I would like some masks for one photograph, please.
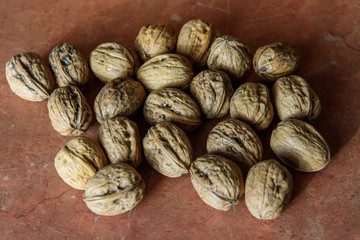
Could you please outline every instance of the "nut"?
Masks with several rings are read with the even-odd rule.
[[[239,87],[232,96],[230,104],[230,116],[233,118],[239,119],[255,127],[256,131],[261,131],[269,127],[272,121],[274,114],[273,105],[271,104],[270,95],[268,88],[264,85],[259,83],[250,82],[246,82]]]
[[[131,210],[139,204],[143,198],[145,190],[145,183],[139,173],[134,168],[127,164],[123,163],[117,163],[106,166],[99,171],[88,181],[83,198],[88,208],[93,212],[99,215],[112,216],[124,213]]]
[[[116,163],[120,162],[129,164],[136,168],[140,165],[141,161],[141,141],[137,125],[136,123],[124,117],[116,117],[111,119],[106,119],[101,125],[99,129],[99,140],[108,158],[111,163]]]
[[[53,127],[56,131],[62,135],[67,136],[76,136],[80,135],[88,129],[90,124],[92,120],[92,112],[90,107],[86,99],[78,88],[74,86],[70,85],[69,86],[57,88],[51,95],[47,104],[50,119]]]
[[[50,70],[40,56],[36,53],[26,52],[27,53],[22,53],[12,57],[6,64],[6,78],[11,89],[13,93],[22,98],[29,101],[42,101],[48,98],[54,85],[54,80]]]
[[[221,71],[204,70],[197,75],[192,81],[190,85],[190,92],[192,97],[196,100],[200,107],[206,118],[210,119],[215,118],[220,118],[224,116],[229,113],[230,104],[230,100],[232,95],[234,91],[230,79],[226,73]]]
[[[210,206],[216,209],[226,211],[230,209],[233,205],[237,205],[244,192],[244,185],[242,172],[236,164],[226,158],[216,155],[208,154],[199,157],[192,163],[190,169],[191,181],[196,191],[203,201]]]
[[[193,155],[193,150],[190,142],[184,131],[172,123],[166,122],[162,122],[151,127],[143,140],[143,145],[145,157],[150,166],[151,166],[160,173],[169,177],[175,178],[187,173],[191,163]]]
[[[102,168],[107,165],[107,160],[101,148],[96,142],[89,138],[83,136],[74,138],[67,143],[58,153],[55,158],[55,167],[59,175],[63,180],[66,183],[75,189],[84,190],[87,182],[96,172]]]
[[[270,219],[274,219],[280,216],[284,208],[290,200],[293,187],[293,181],[290,172],[283,166],[275,160],[271,159],[271,160],[262,161],[254,165],[249,171],[246,179],[245,188],[245,203],[251,214],[257,218],[266,220]]]
[[[309,124],[297,119],[288,119],[279,123],[272,133],[270,141],[271,148],[280,159],[287,165],[299,171],[306,172],[315,172],[321,170],[329,164],[330,160],[330,150],[327,143],[314,127]]]

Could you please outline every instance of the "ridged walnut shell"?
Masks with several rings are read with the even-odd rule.
[[[137,72],[137,80],[143,84],[148,91],[151,91],[171,87],[182,89],[186,89],[189,85],[194,75],[191,62],[184,57],[178,54],[165,54],[154,57],[142,65]]]
[[[95,99],[94,105],[94,109],[96,116],[97,121],[101,123],[107,119],[113,118],[117,116],[132,117],[137,111],[141,106],[144,101],[146,95],[145,91],[143,87],[139,82],[129,78],[125,79],[118,78],[111,81],[104,86],[98,94]]]
[[[130,120],[125,117],[119,117],[121,116],[110,119],[106,119],[101,125],[99,129],[99,139],[100,143],[104,149],[106,154],[108,158],[111,163],[116,163],[120,162],[129,164],[136,168],[139,166],[142,160],[141,149],[141,141],[139,133],[137,124]]]
[[[136,53],[117,43],[103,43],[98,46],[91,52],[90,57],[90,67],[95,76],[102,82],[106,84],[112,80],[118,78],[123,78],[132,77],[136,71],[139,64]]]
[[[67,136],[76,136],[80,135],[88,129],[92,120],[92,111],[86,99],[78,88],[74,86],[70,85],[68,86],[55,89],[51,95],[47,104],[50,119],[53,127],[56,131],[62,135]]]
[[[251,69],[251,58],[249,54],[249,47],[245,44],[239,40],[230,36],[223,36],[215,39],[215,40],[211,46],[209,56],[207,60],[207,65],[210,70],[221,70],[227,73],[231,78],[234,81],[243,79]]]
[[[262,161],[254,165],[249,171],[246,179],[245,188],[245,202],[248,209],[252,215],[259,219],[269,220],[270,219],[274,219],[280,216],[284,208],[290,200],[293,187],[293,182],[292,177],[289,171],[277,161],[272,159],[270,160]]]
[[[218,155],[223,156],[232,160],[240,165],[241,169],[245,172],[252,166],[257,162],[262,159],[263,149],[262,145],[260,140],[254,131],[245,123],[239,120],[233,119],[227,119],[217,124],[210,132],[206,144],[207,152]]]
[[[294,118],[310,122],[311,123],[315,121],[318,117],[321,111],[321,106],[320,101],[317,95],[310,87],[306,80],[298,76],[294,75],[289,76],[281,77],[275,83],[272,89],[274,101],[277,113],[280,119],[283,120],[287,119]]]
[[[241,120],[254,127],[258,131],[264,130],[269,127],[274,117],[274,113],[273,106],[271,102],[269,89],[264,85],[260,83],[246,82],[239,87],[232,96],[230,104],[230,117]]]
[[[321,170],[329,164],[330,160],[330,150],[328,145],[325,140],[315,128],[309,124],[297,119],[288,119],[279,123],[272,133],[270,141],[270,146],[277,156],[287,165],[299,171],[306,172],[315,172]]]
[[[59,175],[63,180],[66,183],[75,189],[84,190],[87,182],[95,173],[108,164],[105,155],[100,146],[96,142],[89,138],[82,136],[74,138],[67,143],[58,153],[55,158],[55,167]]]
[[[90,210],[96,214],[107,216],[112,216],[124,213],[131,210],[135,207],[142,201],[145,191],[145,183],[140,174],[130,165],[123,163],[117,163],[106,166],[96,173],[87,183],[83,199]]]
[[[260,78],[271,81],[274,81],[279,78],[290,74],[295,71],[298,66],[300,62],[300,57],[297,51],[294,47],[287,43],[276,42],[259,48],[257,49],[253,58],[253,64],[254,70]]]
[[[149,94],[145,101],[143,111],[145,119],[149,124],[154,125],[163,121],[171,122],[175,124],[187,132],[191,132],[192,131],[201,124],[201,114],[199,108],[194,100],[190,98],[191,97],[179,89],[171,88],[164,88],[166,89],[158,90],[154,91]]]
[[[49,64],[51,68],[54,73],[56,83],[60,87],[71,85],[74,85],[81,88],[88,82],[89,78],[89,70],[88,63],[84,54],[83,50],[76,46],[72,44],[68,43],[64,43],[54,47],[52,51],[49,56]]]
[[[150,128],[143,140],[143,145],[145,157],[150,166],[152,167],[160,173],[168,177],[175,178],[187,173],[191,163],[193,155],[193,150],[190,142],[184,131],[172,123],[166,122],[161,122]]]
[[[147,25],[142,27],[139,32],[135,40],[135,50],[140,58],[145,62],[151,58],[159,55],[174,52],[175,47],[177,39],[176,34],[174,29],[171,25],[167,24],[158,24],[156,25]]]
[[[234,92],[231,81],[227,74],[224,72],[220,71],[204,70],[194,77],[190,85],[190,91],[191,95],[197,102],[201,110],[205,117],[209,119],[216,118],[220,118],[224,116],[229,113],[230,105],[230,100],[233,93]]]
[[[200,197],[205,203],[214,208],[220,210],[227,211],[234,205],[238,204],[244,192],[244,185],[242,171],[235,163],[223,157],[211,154],[207,154],[199,157],[192,163],[190,168],[191,180],[193,186]]]
[[[50,70],[40,56],[36,53],[26,52],[27,53],[22,53],[12,57],[6,64],[6,78],[11,89],[13,93],[22,98],[29,101],[42,101],[48,98],[54,85],[54,80]]]

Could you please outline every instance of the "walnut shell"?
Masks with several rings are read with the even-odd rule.
[[[102,43],[92,51],[90,55],[90,67],[95,76],[101,81],[105,84],[114,79],[119,78],[123,78],[132,77],[136,71],[139,63],[137,57],[136,53],[117,43]]]
[[[89,69],[87,61],[83,50],[76,46],[72,44],[68,43],[64,43],[54,47],[52,51],[49,56],[49,64],[51,68],[54,73],[56,83],[60,87],[71,85],[77,86],[81,88],[88,82],[89,78]]]
[[[279,78],[290,74],[295,71],[298,66],[300,62],[300,57],[297,51],[294,47],[287,43],[276,42],[259,48],[257,49],[253,58],[253,66],[255,71],[260,78],[271,81],[274,81]]]
[[[171,122],[175,124],[187,132],[191,132],[192,131],[201,124],[201,114],[199,109],[195,101],[188,95],[182,91],[178,89],[172,88],[166,88],[161,90],[156,90],[150,93],[146,99],[144,105],[143,111],[145,119],[149,124],[154,125],[163,121]]]
[[[230,36],[223,36],[215,39],[215,40],[211,46],[209,56],[207,60],[207,65],[209,69],[214,70],[221,70],[229,74],[233,81],[243,79],[251,69],[251,58],[249,54],[249,47],[245,44],[239,40]]]
[[[113,118],[119,116],[132,117],[137,111],[141,106],[144,100],[146,95],[145,91],[143,87],[139,82],[129,78],[125,79],[118,78],[111,81],[104,86],[98,94],[95,99],[94,105],[94,109],[96,116],[97,121],[101,123],[107,119]]]
[[[192,70],[192,65],[190,61],[184,57],[178,54],[164,54],[154,57],[142,65],[137,72],[137,80],[143,84],[147,90],[151,92],[151,91],[164,88],[171,87],[182,89],[188,88],[194,74]]]
[[[269,220],[270,219],[274,219],[280,216],[284,208],[290,200],[293,187],[293,181],[290,172],[283,166],[275,160],[271,159],[271,160],[262,161],[254,165],[249,171],[246,179],[245,188],[245,202],[247,207],[252,215],[259,219]]]
[[[139,166],[142,160],[141,151],[141,141],[137,125],[136,123],[124,117],[119,116],[111,119],[106,119],[101,125],[99,129],[99,139],[100,143],[104,149],[106,154],[108,158],[111,163],[119,163],[117,162],[127,163],[131,165],[135,168]]]
[[[142,27],[139,32],[135,40],[135,50],[141,59],[145,62],[151,58],[158,55],[174,52],[175,47],[177,39],[176,34],[174,29],[171,25],[167,24],[159,24],[157,25],[147,25]]]
[[[151,127],[143,140],[143,145],[145,157],[150,166],[165,176],[175,178],[187,173],[191,163],[193,155],[193,150],[190,142],[184,131],[172,123],[166,122],[162,122]]]
[[[194,77],[190,85],[190,92],[192,97],[196,100],[199,105],[201,110],[204,114],[206,118],[210,119],[215,118],[220,118],[224,116],[229,113],[230,105],[230,100],[232,95],[234,91],[230,79],[226,73],[221,71],[204,70]]]
[[[277,156],[287,165],[299,171],[306,172],[315,172],[320,170],[327,166],[330,161],[330,149],[324,138],[320,135],[314,127],[309,124],[297,119],[288,119],[279,123],[272,133],[270,141],[270,146]]]
[[[62,135],[67,136],[76,136],[80,135],[88,129],[92,120],[92,111],[86,99],[78,88],[74,86],[70,85],[68,86],[55,89],[51,95],[47,104],[50,119],[53,127],[56,131]]]
[[[306,121],[313,122],[317,119],[321,111],[321,106],[320,101],[317,95],[310,87],[306,80],[298,76],[290,75],[291,76],[280,77],[275,83],[272,89],[274,101],[277,113],[280,119],[283,120],[291,118],[294,118]]]
[[[213,25],[205,21],[200,19],[191,20],[183,25],[181,29],[178,37],[177,46],[176,52],[186,57],[193,63],[196,68],[203,68],[206,64],[207,59],[209,55],[209,51],[210,47],[217,35],[217,32]]]
[[[67,143],[58,153],[55,158],[55,167],[59,175],[63,180],[66,183],[75,189],[84,190],[87,182],[96,172],[102,168],[107,165],[107,160],[100,146],[96,142],[89,138],[83,136],[74,138]]]
[[[43,60],[38,54],[29,52],[25,52],[12,57],[6,64],[6,78],[11,89],[13,93],[22,98],[29,101],[42,101],[48,98],[54,85],[54,80],[50,70]]]
[[[99,215],[112,216],[124,213],[131,210],[135,207],[142,201],[145,191],[145,183],[140,174],[130,165],[123,163],[117,163],[106,166],[99,171],[88,181],[83,198],[88,208],[93,212]]]
[[[253,126],[257,131],[261,131],[269,127],[272,121],[274,114],[273,106],[270,99],[270,93],[267,87],[261,83],[247,82],[239,87],[232,96],[230,104],[230,116],[233,118],[239,119]]]
[[[210,132],[207,141],[206,146],[208,153],[210,153],[223,156],[230,159],[239,164],[241,169],[245,172],[254,164],[262,159],[263,149],[261,142],[256,133],[252,130],[250,126],[239,120],[233,119],[226,119],[215,126]]]
[[[240,168],[233,162],[223,157],[211,154],[206,154],[196,159],[190,166],[191,181],[196,191],[203,201],[210,206],[216,209],[226,211],[230,209],[234,205],[238,204],[244,192],[244,187],[243,176]]]

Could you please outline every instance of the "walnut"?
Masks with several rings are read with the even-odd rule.
[[[215,118],[220,118],[224,116],[229,113],[230,105],[230,100],[232,95],[234,91],[230,79],[226,73],[221,71],[204,70],[197,75],[192,81],[190,85],[190,92],[192,97],[196,100],[200,107],[206,118],[210,119]]]
[[[106,166],[96,173],[87,183],[83,199],[90,210],[99,215],[112,216],[124,213],[131,210],[139,204],[143,198],[145,191],[145,183],[140,174],[130,165],[123,163],[117,163]]]
[[[270,81],[274,81],[279,78],[290,74],[295,71],[298,66],[300,61],[300,57],[298,53],[294,47],[287,43],[276,42],[262,47],[258,48],[253,58],[253,66],[255,71],[260,78]]]
[[[192,131],[201,124],[201,116],[200,111],[195,101],[188,95],[182,91],[178,89],[172,88],[166,88],[161,90],[155,90],[149,94],[145,101],[143,110],[145,119],[149,124],[154,125],[163,121],[171,122],[175,124],[180,127],[187,132],[191,132]]]
[[[221,70],[229,74],[233,81],[243,79],[250,70],[251,68],[251,58],[249,54],[249,47],[245,44],[239,40],[230,36],[223,36],[215,39],[215,40],[211,46],[209,56],[207,60],[207,65],[209,69],[214,70]]]
[[[190,142],[184,131],[172,123],[166,122],[162,122],[151,127],[143,140],[143,145],[145,157],[150,166],[151,166],[160,173],[169,177],[175,178],[187,173],[191,163],[193,155],[193,150]]]
[[[67,136],[76,136],[80,135],[87,130],[92,120],[92,112],[90,107],[86,99],[78,88],[74,86],[70,85],[69,86],[57,88],[51,95],[47,104],[50,119],[53,127],[56,131],[62,135]]]
[[[89,78],[89,69],[87,61],[83,50],[76,46],[72,44],[68,43],[64,43],[54,47],[52,51],[49,56],[49,63],[51,68],[54,73],[55,78],[57,85],[61,87],[71,85],[77,86],[81,88],[88,82]]]
[[[209,55],[209,50],[212,43],[218,34],[215,28],[210,24],[205,21],[200,19],[191,20],[183,25],[178,36],[177,47],[176,52],[186,57],[193,63],[196,68],[202,68],[206,66],[206,62]]]
[[[22,53],[12,57],[6,64],[6,78],[11,89],[13,93],[22,98],[29,101],[42,101],[48,98],[54,85],[54,80],[50,70],[40,56],[36,53],[26,52],[27,53]]]
[[[297,119],[288,119],[279,123],[272,133],[270,143],[271,148],[280,159],[287,165],[299,171],[306,172],[315,172],[321,170],[329,164],[330,160],[330,149],[324,138],[320,135],[314,127],[309,124]]]
[[[245,172],[254,164],[262,159],[263,150],[261,142],[256,133],[252,130],[250,126],[239,120],[233,119],[227,119],[217,124],[210,132],[207,141],[206,146],[208,153],[210,153],[223,156],[230,159],[239,164],[241,169]]]
[[[136,169],[140,164],[142,159],[141,156],[141,141],[137,125],[136,123],[124,117],[119,116],[111,119],[106,119],[101,125],[99,129],[99,140],[108,158],[111,163],[116,163],[120,162],[127,163],[131,165]]]
[[[233,205],[237,205],[244,192],[244,187],[243,176],[240,168],[233,162],[223,157],[211,154],[207,154],[199,157],[192,163],[190,169],[191,181],[196,191],[203,201],[210,206],[216,209],[226,211],[230,209]]]
[[[272,89],[276,110],[280,119],[283,120],[291,118],[294,118],[306,121],[313,122],[317,119],[319,115],[321,110],[321,106],[320,101],[318,97],[315,92],[311,89],[308,83],[303,78],[293,75],[281,77],[275,83]]]
[[[147,90],[151,92],[151,91],[164,88],[171,87],[182,89],[188,88],[194,74],[192,70],[192,65],[190,61],[184,57],[178,54],[164,54],[154,57],[142,65],[137,72],[137,80],[143,84]]]
[[[255,127],[256,131],[261,131],[269,127],[272,121],[274,114],[273,106],[270,99],[270,94],[268,88],[264,85],[260,83],[246,82],[239,87],[232,96],[230,104],[230,116],[233,118],[239,119]]]
[[[175,47],[177,38],[174,28],[168,24],[160,24],[158,25],[147,25],[142,27],[139,32],[135,40],[135,49],[140,58],[145,62],[151,58],[158,55],[174,52]]]
[[[58,153],[55,158],[55,167],[59,175],[63,180],[66,183],[75,189],[84,190],[87,182],[96,172],[102,168],[107,165],[107,160],[100,146],[96,142],[89,138],[83,136],[74,138],[67,143]]]
[[[94,109],[98,122],[101,123],[106,120],[117,116],[132,117],[137,111],[141,106],[144,100],[146,95],[145,91],[143,87],[139,82],[129,78],[125,79],[118,78],[111,81],[104,86],[98,94],[95,99],[94,105]]]
[[[245,188],[245,203],[251,214],[257,218],[266,220],[278,218],[290,200],[293,187],[293,181],[290,172],[283,166],[275,160],[271,159],[271,160],[262,161],[254,165],[249,171],[246,179]]]
[[[90,67],[93,72],[97,78],[105,84],[110,81],[117,78],[121,78],[132,77],[136,71],[139,64],[136,53],[117,43],[103,43],[93,50],[90,55]]]

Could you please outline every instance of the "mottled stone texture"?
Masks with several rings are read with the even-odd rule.
[[[129,0],[115,1],[102,0],[96,1],[12,0],[1,0],[0,5],[1,14],[0,23],[0,134],[0,238],[5,239],[219,239],[360,239],[360,233],[360,131],[359,70],[360,54],[360,6],[358,1],[338,0],[323,1],[319,0],[260,1],[228,0],[133,1]],[[25,51],[38,52],[43,59],[47,59],[52,47],[63,42],[74,42],[84,49],[87,59],[94,48],[104,42],[118,42],[131,49],[141,26],[148,24],[170,23],[178,33],[185,21],[202,18],[212,23],[221,33],[233,36],[248,44],[253,52],[259,47],[276,41],[289,42],[297,48],[302,59],[301,65],[294,74],[302,76],[319,96],[322,106],[322,112],[314,125],[327,141],[332,153],[331,163],[324,169],[316,173],[301,173],[290,169],[294,180],[293,198],[280,217],[275,220],[263,222],[252,217],[245,205],[244,197],[233,210],[224,212],[209,208],[192,188],[188,174],[174,180],[167,178],[153,170],[144,161],[137,170],[142,175],[147,187],[143,202],[130,212],[113,217],[98,216],[89,211],[81,199],[84,192],[72,189],[59,178],[53,165],[54,156],[71,138],[54,133],[47,114],[46,101],[36,103],[23,100],[12,93],[5,79],[5,64],[12,56]],[[194,148],[194,158],[206,153],[206,138],[210,130],[225,118],[206,121],[189,136]],[[102,84],[91,75],[84,93],[91,107]],[[259,135],[264,146],[264,159],[276,158],[269,145],[271,130],[279,120],[275,117],[272,126]],[[96,140],[99,125],[94,121],[85,135]],[[142,119],[139,128],[142,138],[149,127]],[[247,77],[246,81],[259,81],[256,75],[252,70]]]

